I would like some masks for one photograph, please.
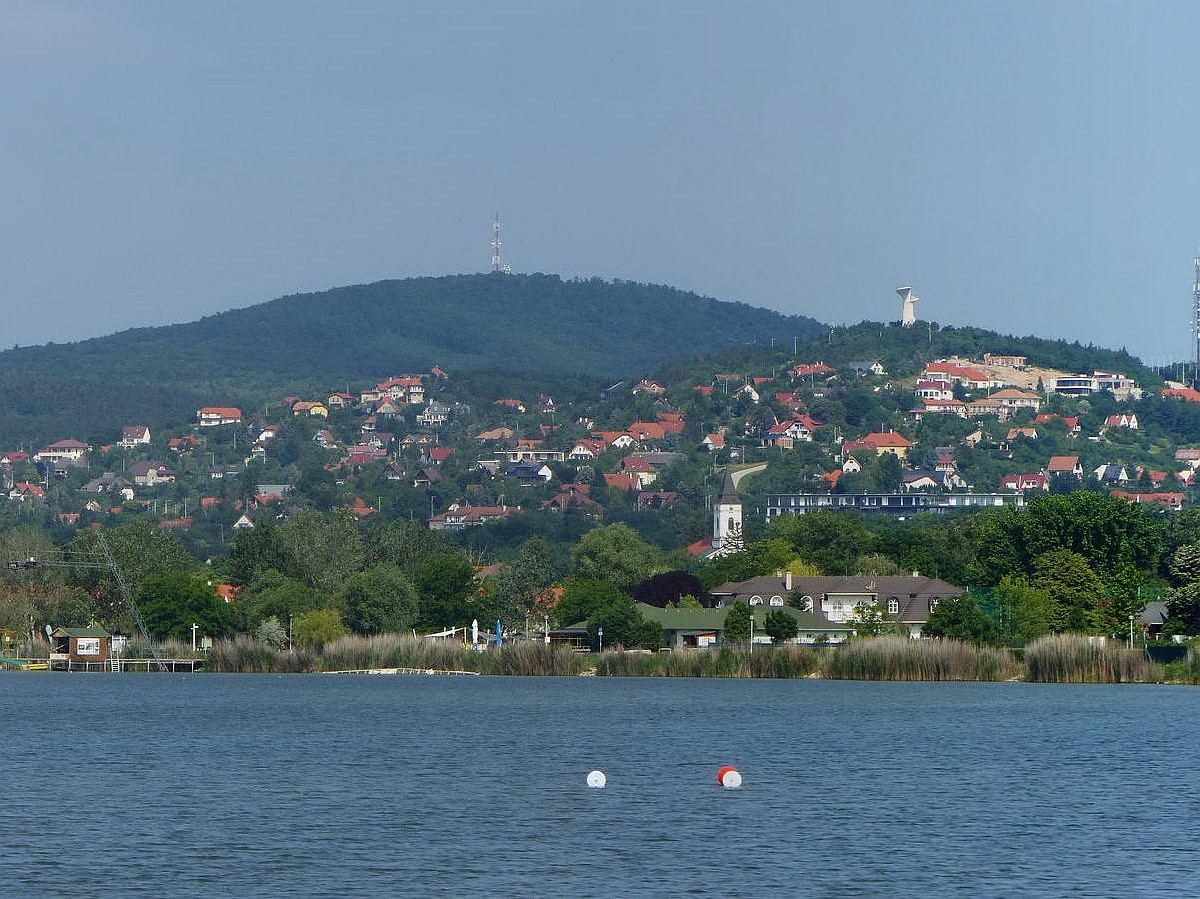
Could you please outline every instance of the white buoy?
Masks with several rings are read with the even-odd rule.
[[[730,767],[722,771],[720,783],[723,788],[730,789],[736,789],[742,787],[742,776],[737,770]]]
[[[606,787],[606,776],[601,770],[592,770],[587,776],[587,787],[595,789],[600,789]]]

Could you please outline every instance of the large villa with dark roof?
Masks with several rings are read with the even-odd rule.
[[[793,577],[790,572],[723,584],[710,591],[720,609],[738,601],[752,606],[785,607],[793,594],[803,610],[818,614],[836,624],[844,624],[855,619],[858,606],[879,603],[887,617],[906,628],[913,637],[919,636],[930,614],[941,600],[961,597],[966,591],[939,579],[914,574],[909,576],[881,576],[867,575],[845,576]]]

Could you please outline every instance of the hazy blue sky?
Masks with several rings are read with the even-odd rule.
[[[604,3],[216,2],[0,0],[0,101],[4,110],[0,282],[5,296],[2,346],[93,336],[136,325],[182,321],[289,293],[386,278],[487,270],[491,217],[502,210],[506,259],[517,270],[659,282],[834,322],[899,318],[898,285],[915,286],[920,318],[1125,346],[1153,361],[1190,355],[1191,258],[1200,242],[1200,55],[1194,51],[1200,16],[1196,3],[1025,2]]]

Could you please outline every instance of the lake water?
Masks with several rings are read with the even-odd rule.
[[[489,895],[1135,896],[1200,894],[1200,733],[1198,688],[1048,686],[1020,684],[878,684],[814,681],[8,674],[0,676],[3,740],[0,750],[0,892],[10,895],[440,896]],[[735,764],[745,777],[740,791],[719,789],[716,771]],[[596,767],[609,775],[606,790],[586,789],[585,774]]]

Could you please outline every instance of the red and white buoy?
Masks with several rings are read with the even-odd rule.
[[[717,779],[720,786],[727,789],[736,789],[742,787],[742,777],[739,771],[732,766],[725,766],[720,769],[717,774]]]

